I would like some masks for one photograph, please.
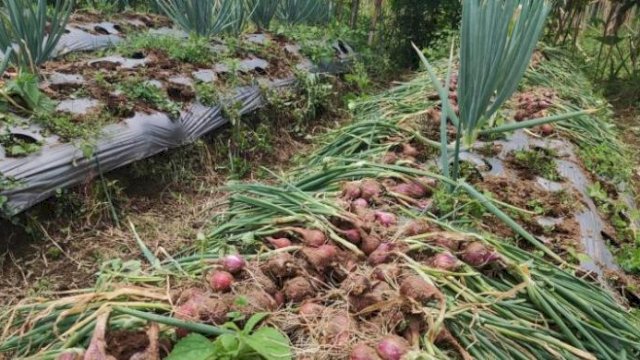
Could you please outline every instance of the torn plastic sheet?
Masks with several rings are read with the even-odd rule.
[[[21,212],[53,195],[57,189],[69,187],[90,179],[98,175],[98,169],[107,172],[168,150],[188,144],[226,124],[229,120],[222,116],[222,106],[208,107],[195,103],[183,112],[178,120],[172,121],[168,115],[159,112],[150,114],[138,113],[133,117],[116,124],[105,127],[101,137],[96,141],[92,157],[85,157],[80,147],[72,143],[63,143],[45,144],[37,154],[24,158],[12,158],[0,159],[0,174],[17,182],[17,187],[3,191],[0,195],[7,196],[6,211],[10,216]],[[242,104],[239,114],[249,114],[263,105],[262,91],[259,86],[238,88],[235,95],[227,99],[233,104]],[[269,85],[273,89],[288,87],[295,83],[296,79],[286,79],[273,82]],[[34,132],[27,132],[26,136],[36,136]]]
[[[120,36],[112,34],[92,34],[84,30],[71,26],[67,26],[67,33],[63,34],[55,49],[56,56],[62,56],[73,52],[82,51],[91,51],[106,48],[116,44],[122,40]]]

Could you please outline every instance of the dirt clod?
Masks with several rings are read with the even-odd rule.
[[[296,277],[286,282],[283,289],[286,299],[291,302],[298,303],[302,301],[315,295],[315,291],[312,285],[308,279],[304,277]]]
[[[291,254],[287,253],[281,253],[269,259],[261,268],[264,273],[278,280],[285,279],[296,276],[301,270],[298,266],[295,259]]]

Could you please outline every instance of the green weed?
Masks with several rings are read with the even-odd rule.
[[[533,199],[527,202],[527,209],[534,212],[534,213],[538,215],[542,215],[546,213],[547,211],[546,204],[545,206],[544,202],[538,199]]]
[[[277,29],[276,33],[279,35],[283,35],[294,40],[301,48],[300,52],[315,63],[333,59],[335,55],[335,51],[331,45],[334,38],[332,32],[328,29],[304,25],[297,25],[293,26],[282,26]]]
[[[55,106],[53,101],[47,97],[44,93],[40,91],[37,76],[28,72],[20,71],[16,77],[6,82],[0,90],[0,110],[7,112],[10,107],[23,113],[29,114],[36,113],[40,114],[52,112]]]
[[[209,65],[216,59],[210,47],[209,40],[204,37],[192,36],[186,40],[167,35],[161,35],[145,33],[128,38],[127,40],[118,45],[116,51],[120,53],[124,56],[132,56],[144,50],[158,50],[164,52],[171,59],[198,65]]]
[[[256,329],[257,325],[267,317],[268,313],[257,313],[248,319],[237,312],[229,314],[231,321],[221,326],[232,331],[221,335],[212,341],[199,334],[192,334],[180,340],[166,359],[171,360],[185,359],[242,358],[255,357],[273,359],[291,359],[291,350],[289,339],[280,331],[272,327],[261,327]],[[239,297],[236,301],[235,306],[248,305],[248,301]],[[246,320],[244,328],[240,328],[232,321]],[[194,349],[198,349],[197,356],[194,356]]]
[[[234,37],[226,37],[224,40],[224,44],[227,48],[227,52],[221,53],[222,57],[232,57],[230,56],[246,53],[251,53],[262,58],[268,59],[278,55],[276,53],[279,48],[279,46],[267,39],[264,43],[258,43],[247,41],[243,41],[242,39]]]
[[[627,159],[615,149],[605,144],[601,144],[596,146],[580,147],[578,153],[587,169],[598,175],[612,180],[616,182],[629,182],[633,174],[633,166],[630,166]]]
[[[279,90],[263,89],[263,94],[267,105],[263,112],[272,118],[277,119],[286,126],[290,126],[290,131],[297,135],[302,137],[306,136],[307,124],[313,119],[315,119],[330,106],[334,93],[334,87],[328,78],[315,74],[301,73],[297,73],[298,85],[294,88]]]
[[[93,140],[99,135],[102,128],[108,120],[109,116],[105,113],[101,112],[96,114],[88,115],[81,121],[75,121],[72,115],[64,113],[60,113],[42,114],[35,117],[34,120],[45,128],[46,132],[57,135],[64,141],[80,140],[89,141]]]
[[[623,269],[627,272],[635,273],[640,275],[640,241],[637,241],[633,244],[623,245],[618,254],[617,258],[618,262]]]
[[[131,99],[142,101],[149,104],[159,111],[166,112],[173,118],[178,118],[180,114],[181,106],[177,103],[168,98],[166,92],[162,89],[146,81],[139,79],[128,79],[119,85],[119,89],[124,92],[127,97]]]
[[[219,95],[216,86],[211,82],[203,82],[199,81],[194,84],[197,98],[200,102],[202,104],[206,106],[213,106],[219,104]]]
[[[532,150],[521,150],[513,152],[510,160],[515,166],[524,171],[529,171],[530,174],[536,175],[552,181],[559,181],[563,179],[558,172],[557,167],[554,161],[554,155],[549,150],[536,148]]]
[[[368,73],[364,63],[358,60],[351,68],[349,73],[345,74],[345,81],[349,84],[353,86],[360,92],[366,92],[371,86],[371,80]]]
[[[29,294],[32,296],[36,296],[49,292],[53,290],[55,285],[51,280],[46,277],[42,277],[37,280],[33,285],[31,289],[29,289]]]
[[[239,60],[234,58],[227,58],[222,61],[223,64],[227,66],[228,70],[224,77],[225,86],[233,88],[243,85],[241,77],[239,76],[240,64]]]
[[[623,245],[623,250],[617,252],[621,258],[621,263],[633,264],[637,261],[640,266],[640,238],[636,231],[632,225],[633,221],[640,218],[638,211],[630,208],[625,202],[620,199],[614,199],[599,182],[596,182],[588,188],[588,194],[597,206],[601,213],[605,215],[613,227],[619,240],[628,243]],[[635,253],[638,257],[637,260],[633,260]],[[639,266],[636,270],[640,270]],[[634,246],[638,247],[636,250]]]
[[[472,200],[469,196],[464,193],[456,191],[452,192],[449,186],[443,184],[438,186],[432,197],[434,210],[437,215],[442,219],[447,219],[452,217],[455,215],[456,222],[463,223],[472,223],[481,218],[486,214],[486,210],[481,204],[476,201]],[[491,193],[486,193],[483,195],[491,197]]]

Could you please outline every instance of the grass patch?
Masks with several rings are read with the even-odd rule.
[[[75,120],[72,115],[64,113],[55,113],[38,115],[35,119],[37,123],[41,124],[47,132],[57,135],[64,141],[70,141],[78,139],[89,140],[98,136],[102,127],[107,123],[109,116],[107,113],[102,112],[93,114],[83,115],[82,121]]]
[[[333,59],[335,52],[332,46],[332,40],[337,38],[333,36],[334,30],[304,25],[296,25],[294,26],[282,26],[277,29],[276,34],[284,36],[293,39],[296,43],[300,45],[300,52],[316,64],[328,60]]]
[[[126,57],[131,57],[143,50],[158,50],[166,53],[170,59],[183,62],[199,65],[209,65],[216,59],[212,51],[208,39],[202,37],[192,36],[185,40],[173,36],[145,33],[130,37],[117,46],[116,51]]]
[[[614,114],[611,107],[600,90],[596,89],[591,81],[580,66],[581,60],[572,54],[561,50],[546,48],[543,53],[550,59],[540,63],[525,75],[524,87],[545,87],[553,90],[561,100],[556,101],[550,115],[582,109],[600,109],[597,113],[578,117],[557,123],[557,128],[578,146],[578,155],[582,158],[587,169],[594,173],[608,178],[617,182],[630,180],[632,166],[628,149],[621,140],[620,130],[613,123]]]
[[[153,107],[157,110],[168,113],[173,118],[179,117],[181,108],[180,104],[173,101],[169,98],[164,90],[143,79],[131,79],[125,81],[119,85],[119,88],[128,98],[136,100],[142,101]]]
[[[623,245],[620,250],[617,256],[617,259],[621,267],[627,272],[638,274],[640,274],[640,241],[632,244]]]
[[[531,150],[523,150],[511,152],[509,160],[521,173],[528,172],[527,177],[535,176],[539,176],[552,181],[559,181],[563,179],[558,172],[556,164],[554,161],[554,155],[549,150],[538,148]]]
[[[202,105],[209,106],[214,106],[218,104],[219,98],[219,94],[217,88],[215,84],[211,82],[207,82],[197,81],[194,85],[195,90],[197,98]]]
[[[619,265],[626,271],[640,275],[640,237],[632,223],[640,218],[637,210],[631,208],[621,199],[610,193],[599,181],[588,188],[588,194],[597,206],[601,213],[605,215],[615,231],[619,248],[614,249]]]
[[[580,147],[578,150],[578,154],[587,168],[592,172],[598,175],[612,180],[616,182],[628,182],[631,180],[633,173],[633,166],[614,149],[606,145],[601,144],[594,147]]]

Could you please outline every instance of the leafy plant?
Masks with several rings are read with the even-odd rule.
[[[259,29],[268,29],[272,20],[275,16],[279,5],[282,0],[248,0],[248,4],[253,10],[251,16],[251,20],[257,25]]]
[[[562,179],[558,171],[552,155],[548,153],[548,150],[538,148],[531,150],[523,150],[515,151],[512,155],[512,162],[519,168],[531,174],[540,176],[548,180],[557,181]]]
[[[388,14],[385,14],[388,25],[383,28],[385,41],[381,43],[392,58],[395,65],[399,67],[418,67],[419,61],[411,48],[412,42],[422,49],[443,49],[432,54],[431,58],[437,59],[448,55],[448,40],[451,33],[457,32],[461,14],[461,1],[423,0],[419,1],[411,0],[388,0]]]
[[[371,85],[371,79],[370,79],[366,68],[363,62],[357,61],[350,70],[350,72],[345,75],[346,82],[355,87],[361,92],[366,91]]]
[[[10,55],[11,61],[14,65],[29,69],[33,72],[37,72],[37,66],[53,57],[56,46],[64,32],[74,5],[74,0],[56,0],[50,11],[47,6],[47,0],[3,0],[4,10],[0,24],[0,48],[6,49],[11,47],[15,49]]]
[[[334,34],[328,35],[328,29],[298,24],[300,25],[278,27],[277,32],[279,35],[283,35],[296,41],[301,47],[300,52],[307,57],[314,63],[319,63],[328,59],[332,59],[335,55],[335,51],[331,45],[331,38],[340,38]]]
[[[5,105],[10,105],[14,108],[25,113],[48,113],[54,110],[54,102],[41,92],[38,86],[38,78],[34,74],[27,72],[20,72],[15,78],[6,82],[4,87],[0,91],[0,104]]]
[[[333,13],[333,6],[331,2],[327,0],[282,0],[280,5],[279,18],[283,21],[288,24],[313,23],[325,23],[329,21]]]
[[[197,81],[194,85],[196,91],[197,97],[200,103],[206,106],[214,106],[219,100],[219,95],[216,87],[213,82],[205,82]]]
[[[462,41],[460,53],[460,66],[458,94],[460,101],[460,121],[470,144],[473,140],[477,129],[481,128],[513,94],[523,76],[544,26],[550,7],[548,2],[535,0],[489,1],[466,0],[463,9]]]
[[[130,98],[150,103],[153,106],[158,110],[168,113],[173,118],[177,118],[180,113],[180,105],[169,99],[166,93],[161,89],[148,82],[131,80],[121,84],[121,90]]]
[[[244,1],[232,0],[206,1],[198,0],[155,0],[157,4],[163,12],[185,31],[206,37],[219,34],[226,31],[237,31],[243,27],[246,19],[246,10]]]
[[[101,128],[107,121],[108,114],[102,113],[85,117],[82,122],[75,122],[70,114],[62,113],[44,113],[36,115],[34,120],[50,133],[57,135],[64,141],[83,140],[89,142],[95,139],[100,133]]]
[[[301,73],[297,73],[296,75],[300,89],[298,95],[298,102],[293,104],[294,106],[293,114],[295,119],[300,123],[317,117],[329,104],[330,97],[333,91],[333,86],[319,75],[315,74]]]
[[[244,29],[246,25],[247,21],[253,13],[254,8],[248,8],[247,0],[237,0],[232,2],[233,6],[231,8],[231,18],[232,20],[229,25],[225,30],[225,32],[230,34],[236,36],[240,35]]]
[[[250,359],[283,360],[292,359],[290,346],[288,338],[279,331],[271,327],[262,327],[254,331],[255,327],[269,315],[265,313],[257,313],[250,318],[243,329],[238,328],[234,323],[228,323],[223,326],[234,331],[233,333],[226,333],[219,336],[213,342],[200,334],[193,334],[186,337],[176,344],[167,360],[203,360],[226,359]]]
[[[630,180],[633,175],[633,166],[624,162],[629,158],[620,155],[621,154],[606,144],[600,144],[595,146],[590,146],[580,147],[579,152],[580,157],[587,169],[594,172],[600,176],[604,176],[617,182],[625,182]]]
[[[0,216],[4,216],[7,215],[7,210],[6,205],[8,201],[7,196],[1,194],[3,192],[15,188],[18,184],[15,179],[7,177],[2,174],[0,174]]]
[[[191,36],[187,41],[173,36],[158,36],[157,34],[145,33],[146,34],[134,35],[119,44],[118,45],[118,51],[125,56],[130,56],[141,50],[148,49],[155,49],[165,52],[171,59],[198,65],[206,65],[212,62],[214,56],[209,46],[207,39],[199,36]]]
[[[186,62],[191,64],[202,65],[210,64],[213,60],[214,56],[208,42],[204,37],[192,36],[187,40],[168,35],[164,36],[159,36],[156,34],[145,33],[140,35],[135,35],[118,44],[118,51],[125,56],[130,56],[143,49],[150,49],[159,50],[166,53],[171,59]]]

